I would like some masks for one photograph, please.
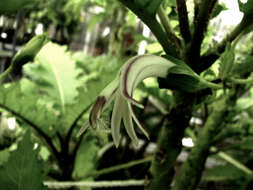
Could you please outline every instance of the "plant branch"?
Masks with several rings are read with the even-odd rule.
[[[0,74],[0,83],[5,79],[7,75],[11,73],[13,69],[13,64],[11,64],[4,72]]]
[[[236,84],[249,84],[249,85],[253,84],[253,78],[252,77],[248,77],[250,78],[244,79],[230,78],[229,80],[232,82]]]
[[[195,15],[195,24],[194,31],[191,44],[190,45],[186,51],[186,58],[188,65],[190,65],[195,71],[198,66],[197,64],[199,63],[200,55],[201,44],[202,44],[204,38],[204,34],[207,29],[208,24],[210,16],[210,15],[217,0],[202,0],[200,6],[198,13],[198,15]]]
[[[48,146],[51,150],[54,156],[58,159],[59,157],[59,153],[55,146],[54,145],[50,137],[44,132],[35,124],[28,119],[13,110],[12,110],[6,106],[2,104],[0,104],[0,107],[17,117],[32,127],[45,141]]]
[[[80,135],[78,140],[77,143],[76,143],[74,148],[71,154],[71,157],[74,158],[75,158],[78,150],[80,146],[85,133],[86,132],[83,133]]]
[[[201,56],[200,60],[200,64],[197,70],[198,74],[199,73],[210,67],[219,57],[220,54],[224,52],[226,45],[229,41],[230,43],[232,42],[249,26],[249,25],[250,24],[243,19],[242,20],[228,35],[215,47],[214,47],[210,49],[214,49],[214,50],[210,52],[210,51],[202,56]]]
[[[156,19],[155,16],[152,16],[148,15],[144,9],[139,9],[132,1],[128,0],[118,0],[127,7],[133,12],[147,25],[163,48],[166,53],[167,54],[177,58],[179,58],[179,52],[175,51],[177,50],[174,44],[169,41],[161,26]]]
[[[69,148],[65,146],[65,140],[64,139],[58,131],[57,130],[56,135],[58,138],[60,142],[61,149],[61,153],[65,152],[64,153],[69,151],[67,149]]]
[[[163,10],[162,4],[158,9],[158,11],[157,12],[162,25],[167,35],[167,38],[174,43],[178,50],[179,52],[181,48],[181,42],[179,38],[177,37],[173,31],[172,27],[170,25],[168,17],[165,13],[164,8]]]
[[[176,1],[177,3],[177,7],[179,22],[180,32],[184,40],[185,44],[189,43],[191,39],[191,34],[189,24],[187,9],[185,0],[178,0]]]
[[[188,158],[180,169],[179,173],[176,177],[175,181],[175,185],[173,186],[172,190],[194,190],[198,184],[200,180],[202,172],[204,168],[206,160],[209,154],[209,150],[213,142],[213,140],[219,131],[222,130],[221,126],[228,112],[228,110],[234,103],[232,99],[234,98],[235,94],[233,93],[226,97],[219,100],[213,104],[213,110],[209,117],[208,117],[206,122],[204,126],[199,133],[195,146],[192,149],[190,153]]]
[[[69,146],[69,144],[71,137],[73,133],[73,131],[76,126],[78,122],[81,118],[88,110],[93,103],[89,105],[75,118],[75,119],[73,123],[72,123],[68,132],[67,133],[65,140],[66,145]]]
[[[139,186],[144,186],[144,180],[126,180],[120,181],[107,181],[89,182],[85,182],[81,181],[77,182],[67,182],[69,181],[61,182],[55,182],[45,181],[44,184],[45,185],[50,189],[64,189],[72,187],[80,187],[99,188],[103,188],[116,187],[120,187]]]
[[[200,80],[202,84],[203,84],[210,88],[215,89],[223,89],[224,88],[223,85],[214,83],[203,79],[201,78]]]
[[[132,161],[127,163],[121,164],[107,168],[92,172],[86,175],[84,178],[93,177],[98,177],[98,176],[114,172],[120,170],[132,167],[138,165],[149,162],[151,162],[152,158],[152,156],[148,157],[143,159],[137,160]]]
[[[166,117],[165,123],[159,132],[157,147],[151,165],[149,172],[146,178],[147,184],[145,190],[169,189],[169,188],[174,176],[174,167],[178,156],[181,151],[182,145],[182,139],[184,135],[184,129],[188,126],[190,118],[191,108],[190,104],[194,101],[188,96],[188,100],[184,101],[185,99],[171,110],[169,114]]]

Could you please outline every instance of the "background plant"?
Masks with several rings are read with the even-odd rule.
[[[112,1],[53,1],[31,3],[26,1],[19,5],[0,10],[1,14],[9,17],[22,7],[24,11],[36,23],[42,23],[45,28],[51,24],[62,32],[63,38],[56,39],[62,44],[69,44],[72,35],[77,28],[73,27],[79,21],[82,10],[89,11],[91,7],[104,7],[103,11],[93,16],[90,26],[99,21],[105,26],[112,25],[109,41],[105,42],[108,54],[95,57],[79,52],[73,52],[67,47],[49,41],[31,61],[23,66],[23,76],[17,80],[4,79],[0,87],[1,126],[0,131],[1,138],[0,165],[0,184],[9,189],[16,189],[17,184],[22,189],[36,188],[44,190],[43,181],[61,181],[56,186],[62,185],[69,189],[81,188],[78,184],[74,187],[61,182],[68,181],[81,181],[120,180],[135,179],[135,181],[119,183],[128,186],[121,189],[171,189],[175,190],[206,189],[250,189],[252,185],[252,109],[252,36],[252,12],[253,0],[248,0],[245,4],[238,0],[240,9],[244,14],[242,21],[226,35],[221,42],[212,43],[213,28],[208,23],[226,8],[215,0],[195,1],[191,4],[183,0],[135,1],[126,0]],[[107,122],[110,118],[112,107],[103,116],[104,120],[98,130],[89,130],[77,138],[78,131],[88,119],[89,109],[102,89],[113,80],[121,65],[128,59],[127,48],[132,50],[131,55],[136,54],[136,47],[141,40],[146,39],[139,35],[133,35],[136,31],[134,15],[138,16],[150,29],[162,48],[154,52],[167,58],[178,64],[183,62],[203,78],[220,86],[220,89],[209,88],[202,90],[197,89],[199,81],[185,74],[187,67],[180,73],[176,71],[163,80],[152,78],[144,81],[138,88],[135,95],[144,105],[144,109],[135,108],[135,111],[150,135],[150,142],[138,131],[141,141],[141,147],[135,148],[124,131],[119,148],[114,149]],[[125,47],[125,33],[128,29],[133,38],[132,46]],[[191,148],[181,146],[184,138],[191,138],[194,144]],[[16,117],[15,131],[9,128],[12,117]],[[180,162],[179,153],[187,153],[187,158]],[[129,21],[133,19],[132,24],[121,24],[120,20]],[[33,183],[27,183],[32,174]],[[53,184],[49,182],[46,186],[53,188]],[[153,142],[157,147],[149,149]],[[214,164],[209,165],[209,160],[214,160]],[[109,182],[103,186],[114,184]],[[110,25],[105,21],[110,20]]]

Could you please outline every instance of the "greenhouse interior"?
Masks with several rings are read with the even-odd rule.
[[[253,190],[253,184],[253,0],[67,0],[0,0],[0,190],[97,190],[101,189],[116,190]]]

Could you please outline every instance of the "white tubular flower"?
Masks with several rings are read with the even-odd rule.
[[[134,113],[132,106],[133,104],[138,106],[143,107],[140,103],[133,98],[133,94],[134,90],[140,82],[146,78],[151,77],[161,77],[165,78],[168,73],[168,69],[175,66],[175,64],[168,60],[164,58],[158,56],[152,55],[140,55],[132,58],[123,65],[115,80],[114,80],[101,92],[92,108],[89,119],[89,124],[94,128],[101,114],[110,103],[115,97],[114,109],[113,107],[111,122],[111,131],[114,142],[116,147],[118,147],[120,142],[120,127],[122,119],[127,133],[136,146],[138,145],[138,139],[134,129],[132,118],[137,125],[147,138],[149,138],[149,136],[145,129],[144,129]]]

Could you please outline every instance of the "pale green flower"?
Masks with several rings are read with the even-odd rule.
[[[112,113],[111,124],[111,131],[114,142],[117,148],[120,142],[120,127],[122,119],[127,133],[136,146],[138,144],[138,139],[134,129],[133,120],[134,120],[140,130],[144,133],[147,138],[149,138],[149,136],[145,129],[144,129],[134,113],[132,105],[136,105],[140,107],[144,107],[140,103],[133,98],[133,91],[142,80],[149,77],[166,77],[168,69],[176,65],[165,58],[153,55],[143,55],[134,57],[124,64],[120,70],[116,78],[101,92],[92,108],[89,119],[89,123],[92,127],[96,127],[97,122],[101,114],[112,101],[115,98],[115,101]]]

